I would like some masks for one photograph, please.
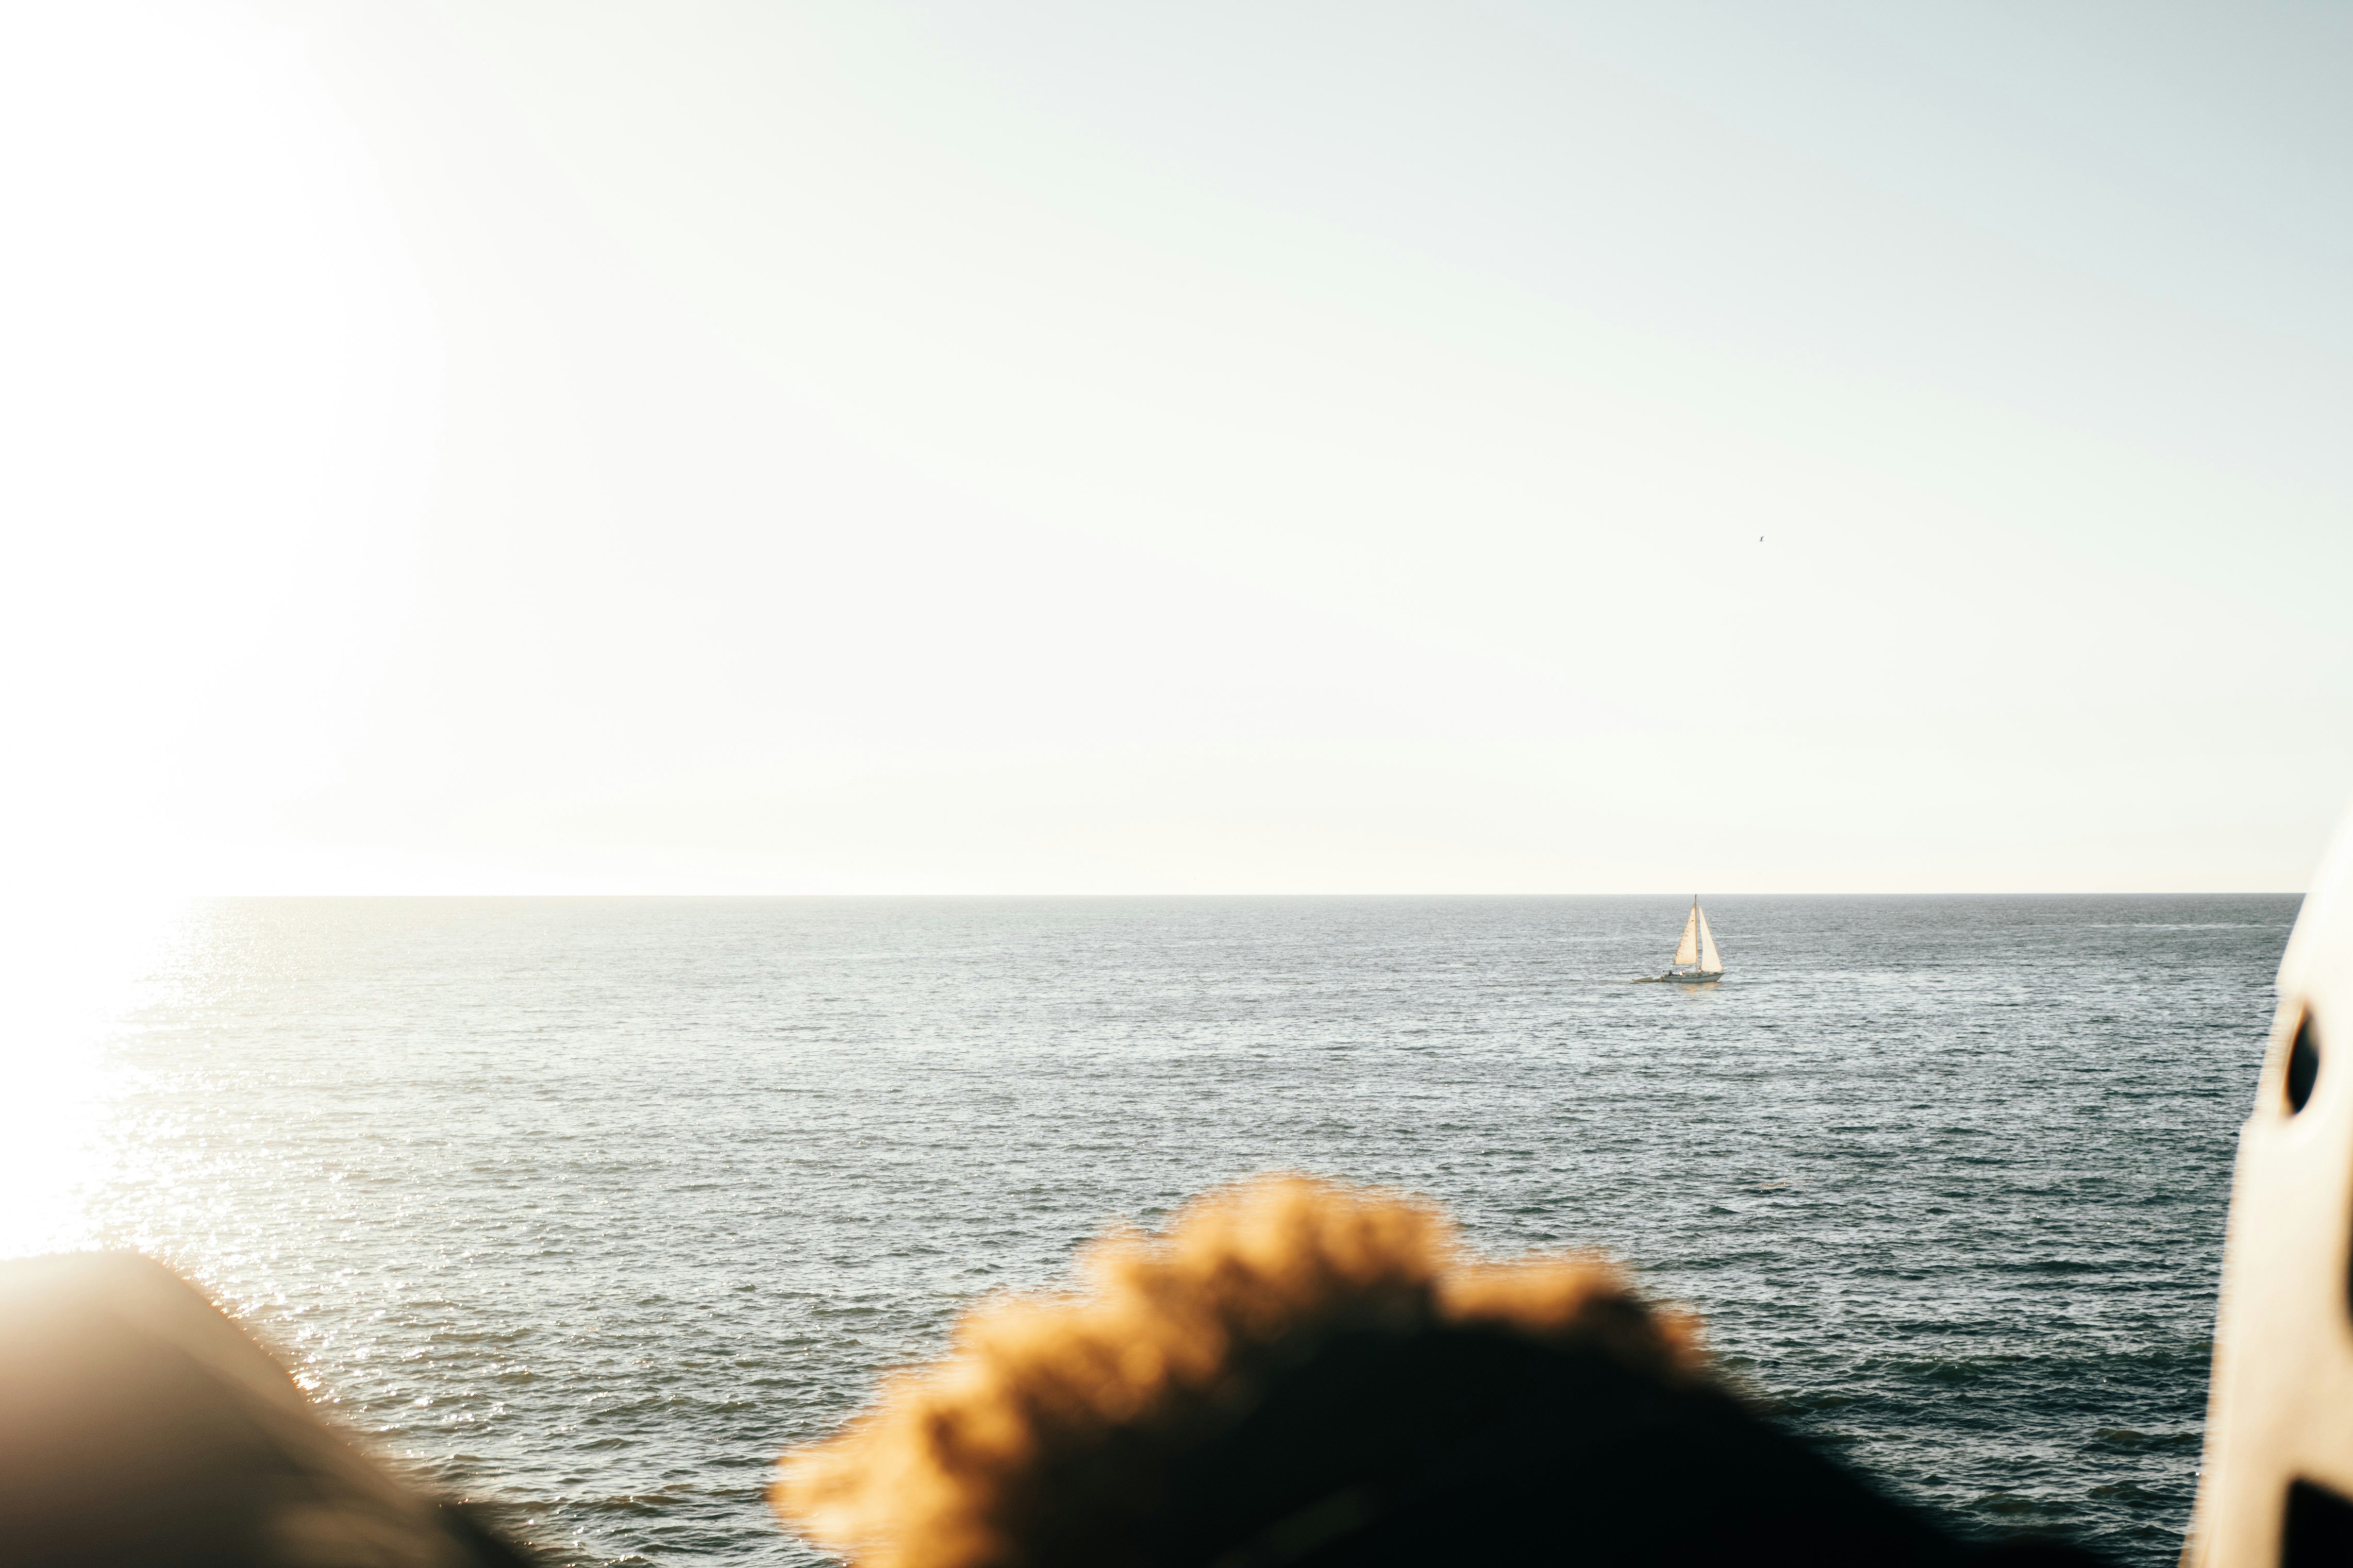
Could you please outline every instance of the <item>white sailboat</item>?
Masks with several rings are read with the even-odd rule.
[[[1669,970],[1661,979],[1694,981],[1714,980],[1721,976],[1724,967],[1703,910],[1695,894],[1691,910]]]

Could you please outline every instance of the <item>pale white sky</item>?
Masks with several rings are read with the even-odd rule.
[[[5,785],[17,882],[240,891],[1901,891],[2300,889],[2353,776],[2353,25],[2324,6],[1051,3],[80,0],[0,11],[0,491],[12,546],[0,604],[13,759]]]

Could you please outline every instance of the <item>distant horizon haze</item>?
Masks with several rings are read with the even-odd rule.
[[[681,901],[999,902],[1008,904],[1182,903],[1313,901],[1648,901],[1682,907],[1696,896],[1700,902],[1789,900],[2125,900],[2147,898],[2216,899],[2305,896],[2306,889],[2166,890],[2115,892],[2059,889],[2044,891],[1957,890],[1872,891],[1743,889],[1697,892],[1643,890],[1582,891],[1379,890],[1347,891],[1222,891],[1018,892],[966,891],[844,892],[678,891],[290,892],[189,895],[188,904],[322,901],[359,899],[416,901]]]

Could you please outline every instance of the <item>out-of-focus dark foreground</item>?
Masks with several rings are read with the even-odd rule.
[[[0,1264],[0,1563],[62,1568],[515,1568],[530,1560],[463,1507],[422,1496],[354,1449],[319,1418],[283,1369],[190,1286],[156,1262],[129,1254],[77,1254]]]
[[[961,1373],[890,1384],[883,1412],[803,1459],[816,1468],[778,1490],[790,1513],[868,1568],[1377,1568],[1445,1561],[1814,1568],[2097,1568],[2096,1560],[2053,1542],[1973,1542],[1900,1503],[1761,1415],[1704,1373],[1689,1335],[1638,1301],[1607,1266],[1552,1260],[1459,1268],[1450,1228],[1426,1204],[1285,1178],[1251,1184],[1195,1205],[1166,1259],[1141,1241],[1094,1255],[1095,1295],[1050,1304],[1001,1302],[967,1321]],[[0,1568],[519,1568],[532,1559],[465,1506],[423,1496],[343,1440],[276,1363],[183,1279],[135,1255],[86,1254],[0,1264]]]

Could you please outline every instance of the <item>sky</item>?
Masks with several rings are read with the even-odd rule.
[[[743,0],[82,0],[1,11],[0,496],[13,557],[0,596],[14,764],[0,789],[14,886],[121,894],[350,892],[1179,893],[2299,890],[2353,782],[2353,16],[2323,5],[1290,4]]]

